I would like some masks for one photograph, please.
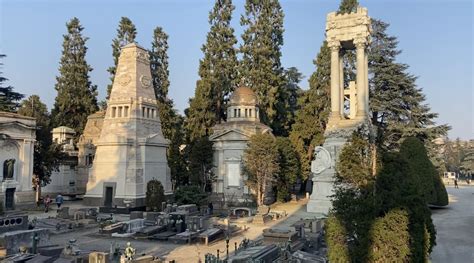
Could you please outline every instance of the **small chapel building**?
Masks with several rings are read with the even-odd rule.
[[[33,166],[34,145],[36,138],[36,122],[35,118],[28,117],[13,113],[0,111],[0,204],[7,210],[11,210],[26,206],[34,205],[35,199],[35,195],[32,188]]]
[[[227,110],[227,121],[223,123],[215,125],[210,139],[213,143],[214,157],[214,172],[216,179],[213,185],[213,193],[221,196],[226,203],[237,204],[251,202],[253,199],[246,184],[246,177],[243,172],[243,155],[251,136],[257,134],[268,133],[272,132],[271,128],[261,123],[259,110],[255,93],[249,87],[239,87],[231,95]]]

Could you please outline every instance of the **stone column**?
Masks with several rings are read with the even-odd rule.
[[[356,50],[356,55],[357,63],[356,61],[357,73],[356,79],[357,89],[357,117],[365,118],[367,114],[366,105],[367,102],[366,97],[367,97],[366,92],[366,75],[365,70],[366,72],[365,55],[365,41],[361,40],[355,40]]]
[[[339,54],[339,79],[340,101],[339,99],[340,103],[339,109],[341,118],[344,118],[344,69],[343,58],[344,52],[342,49]]]
[[[340,97],[341,95],[339,83],[340,81],[339,74],[339,54],[340,44],[337,40],[328,44],[331,50],[331,117],[339,119],[341,114],[340,110],[341,106]]]
[[[365,95],[366,105],[366,109],[368,113],[369,111],[369,90],[368,73],[368,54],[369,53],[365,52],[365,78],[365,91],[366,97]]]

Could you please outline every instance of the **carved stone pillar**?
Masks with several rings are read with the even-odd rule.
[[[344,66],[343,62],[344,50],[341,50],[339,54],[339,80],[340,78],[339,85],[340,97],[339,99],[340,103],[340,107],[339,109],[341,118],[344,118]]]
[[[365,64],[364,62],[365,68],[365,74],[364,78],[365,82],[365,91],[366,97],[365,95],[366,105],[366,109],[368,113],[370,111],[369,106],[369,91],[368,74],[368,54],[369,53],[365,52]]]
[[[365,40],[355,40],[356,50],[356,60],[357,74],[356,78],[357,92],[357,117],[364,117],[367,115],[367,111],[366,107],[367,103],[366,84],[366,75],[365,70],[366,72],[365,44]]]
[[[340,87],[339,82],[340,84],[340,75],[339,68],[340,70],[339,56],[340,44],[337,40],[337,42],[329,42],[329,46],[331,50],[331,117],[339,119],[341,115],[341,103],[340,99],[341,95]]]

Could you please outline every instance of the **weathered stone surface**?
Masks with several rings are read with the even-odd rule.
[[[94,161],[87,185],[87,192],[84,198],[86,203],[91,204],[108,206],[135,207],[143,206],[144,202],[147,182],[154,178],[160,181],[163,185],[165,192],[171,192],[170,172],[167,163],[166,153],[169,142],[163,137],[155,95],[151,80],[151,74],[148,56],[148,51],[133,42],[122,48],[112,89],[101,131],[100,137],[96,144],[96,149]]]
[[[34,118],[23,116],[18,114],[0,111],[0,178],[0,200],[4,205],[4,209],[14,209],[23,206],[33,205],[35,200],[34,192],[32,189],[33,163],[34,144],[36,135],[36,122]]]
[[[21,230],[11,231],[6,233],[0,234],[0,242],[2,246],[6,248],[8,254],[13,254],[19,251],[20,246],[32,247],[33,243],[33,237],[36,235],[38,239],[38,245],[45,245],[49,244],[49,231],[46,229],[33,229],[31,230]]]

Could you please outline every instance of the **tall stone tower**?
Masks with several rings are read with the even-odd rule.
[[[87,186],[87,192],[84,199],[87,204],[101,206],[140,207],[145,205],[146,183],[154,178],[161,182],[166,192],[171,192],[170,172],[167,163],[166,152],[169,142],[163,137],[154,90],[152,85],[149,59],[147,51],[135,43],[131,43],[122,48],[112,89],[106,111],[100,136],[96,144],[96,151],[92,167],[90,171]]]
[[[315,147],[315,158],[310,165],[313,178],[313,191],[307,206],[307,211],[326,215],[332,206],[330,197],[334,194],[335,169],[340,151],[355,130],[366,134],[370,134],[370,121],[368,120],[369,108],[368,69],[368,62],[366,49],[370,41],[371,21],[366,8],[358,7],[356,11],[348,14],[339,14],[332,12],[327,15],[326,32],[326,39],[331,50],[331,113],[326,128],[324,145]],[[350,82],[345,85],[344,81],[343,54],[348,50],[356,50],[356,80]]]

